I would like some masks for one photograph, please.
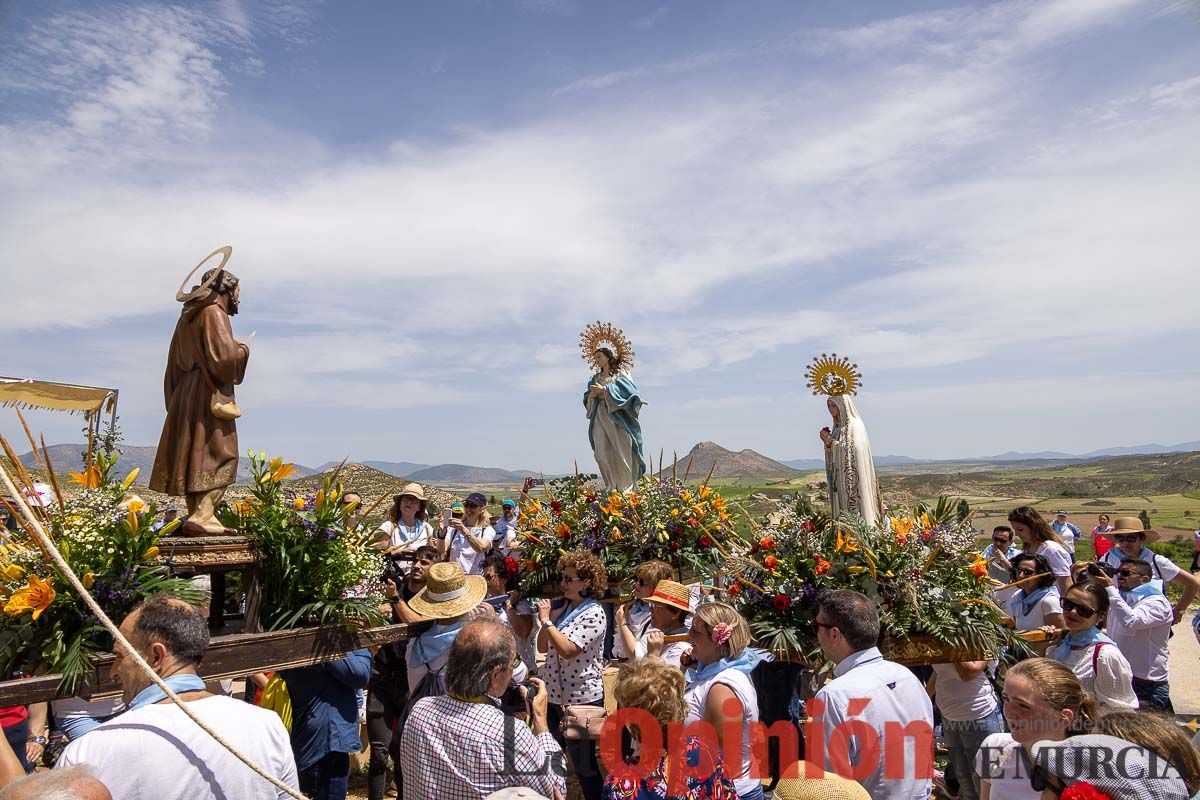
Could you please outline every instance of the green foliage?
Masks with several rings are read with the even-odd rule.
[[[370,547],[365,533],[349,524],[352,508],[340,502],[343,489],[334,472],[314,494],[300,495],[284,491],[280,482],[293,473],[293,465],[250,452],[254,485],[250,497],[222,511],[222,522],[255,539],[260,553],[262,601],[261,624],[265,630],[281,630],[299,626],[341,623],[380,623],[384,620],[378,608],[384,596],[379,580],[383,565],[381,555]]]
[[[157,560],[158,538],[173,531],[178,522],[153,532],[149,524],[157,517],[157,508],[125,495],[135,474],[118,483],[110,477],[119,455],[115,447],[98,451],[92,469],[71,476],[86,487],[72,499],[44,514],[43,526],[67,562],[108,616],[119,623],[135,605],[160,593],[198,603],[201,594],[183,579],[172,578]],[[0,673],[45,671],[64,675],[59,692],[70,695],[92,669],[97,656],[112,649],[112,638],[31,536],[22,532],[0,547],[0,591],[9,598],[0,617]]]

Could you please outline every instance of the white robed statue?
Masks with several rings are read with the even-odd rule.
[[[851,397],[861,384],[861,376],[848,359],[823,354],[808,368],[809,384],[816,394],[826,395],[828,408],[834,423],[832,429],[825,427],[819,432],[824,448],[826,471],[833,518],[847,512],[861,516],[870,526],[880,526],[883,518],[881,500],[867,430]]]
[[[642,435],[639,418],[640,408],[645,405],[634,382],[629,375],[634,355],[630,344],[621,331],[610,324],[597,322],[586,327],[581,336],[581,355],[597,370],[589,381],[583,397],[583,402],[589,422],[589,440],[605,486],[608,490],[623,491],[632,487],[646,472]]]

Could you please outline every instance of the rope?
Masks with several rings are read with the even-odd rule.
[[[66,579],[121,647],[124,652],[165,695],[208,735],[253,771],[296,800],[309,800],[305,796],[264,770],[229,743],[197,716],[157,674],[123,635],[83,585],[44,530],[28,505],[23,494],[17,489],[6,467],[0,461],[0,477],[13,498],[32,533]]]

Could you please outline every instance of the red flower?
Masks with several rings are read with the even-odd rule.
[[[790,598],[784,594],[776,594],[774,597],[772,602],[775,610],[781,613],[787,611],[790,605]]]
[[[562,507],[560,501],[551,501],[550,506],[553,512],[557,513],[561,512]],[[593,498],[589,498],[590,501]]]
[[[768,555],[764,560],[764,566],[769,570],[773,572],[775,571],[778,565],[778,559],[773,555]]]
[[[694,517],[688,519],[688,524],[692,527],[696,527],[698,526],[698,522]]]
[[[699,542],[701,546],[706,547],[711,547],[714,541],[707,535],[700,537]]]
[[[669,542],[669,546],[670,550],[674,551],[678,550],[680,546],[678,541],[673,540]]]
[[[726,590],[728,595],[732,597],[737,595],[741,593],[741,588],[740,584],[735,582],[730,586]]]
[[[815,526],[810,520],[806,520],[801,523],[801,530],[808,532],[812,532],[815,530]]]
[[[974,562],[970,567],[970,571],[975,577],[980,578],[987,574],[987,564],[983,561]]]
[[[752,545],[749,549],[749,553],[751,554],[755,554],[759,552],[759,545],[755,544],[756,545]]]
[[[508,577],[513,577],[517,575],[519,571],[519,565],[515,558],[509,556],[505,558],[505,567]]]
[[[1064,789],[1060,796],[1061,800],[1114,800],[1111,796],[1101,791],[1087,782],[1078,782]]]
[[[595,495],[590,494],[586,496],[586,501],[589,503],[595,502],[597,498],[596,497]]]
[[[775,544],[773,537],[769,535],[764,535],[759,542],[759,546],[764,550],[770,550],[774,548]]]

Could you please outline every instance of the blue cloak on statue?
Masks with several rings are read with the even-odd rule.
[[[605,383],[600,373],[595,373],[589,381],[583,400],[589,421],[589,440],[607,488],[618,490],[627,489],[645,475],[646,469],[639,415],[641,407],[645,405],[634,382],[628,376],[616,375]],[[596,385],[604,386],[605,396],[597,400],[590,396],[590,389]]]

